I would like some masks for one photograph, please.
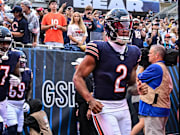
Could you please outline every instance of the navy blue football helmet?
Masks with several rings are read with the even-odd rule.
[[[118,42],[118,40],[124,41],[123,42],[124,45],[126,43],[129,42],[130,38],[130,34],[132,27],[132,21],[131,17],[126,9],[115,8],[113,9],[107,13],[106,17],[105,18],[105,27],[107,35],[113,42]]]
[[[20,72],[23,72],[25,70],[27,62],[27,58],[24,52],[22,50],[20,53]]]
[[[0,56],[4,56],[8,51],[12,44],[12,35],[9,29],[3,26],[0,26]]]

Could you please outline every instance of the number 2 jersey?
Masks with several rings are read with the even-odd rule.
[[[9,75],[14,73],[16,66],[19,61],[20,55],[20,53],[11,51],[9,51],[8,54],[8,60],[2,60],[2,62],[0,64],[0,101],[6,100],[4,99],[8,96],[7,95],[9,88],[10,84],[9,83],[9,79],[10,79]]]
[[[120,60],[120,54],[114,50],[112,46],[107,42],[101,41],[95,41],[88,43],[86,50],[86,55],[90,55],[94,57],[96,61],[96,66],[93,72],[94,82],[94,96],[96,99],[105,100],[120,100],[125,98],[127,86],[128,86],[127,83],[130,78],[131,73],[133,68],[137,65],[141,55],[139,48],[135,46],[131,45],[127,45],[125,50],[124,59],[125,60]]]

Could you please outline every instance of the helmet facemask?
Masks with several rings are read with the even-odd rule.
[[[6,27],[0,26],[0,56],[2,60],[8,60],[8,52],[11,47],[12,43],[12,37],[11,33]]]
[[[20,72],[24,72],[24,71],[26,67],[27,60],[25,55],[22,55],[20,58],[20,69],[19,67]]]
[[[1,56],[5,55],[5,52],[6,54],[11,46],[11,42],[7,41],[0,41],[0,54]]]

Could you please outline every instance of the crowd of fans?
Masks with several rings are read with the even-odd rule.
[[[1,20],[1,24],[9,28],[12,32],[13,37],[14,41],[24,43],[22,44],[32,43],[32,46],[35,47],[39,44],[44,44],[58,46],[62,49],[74,51],[83,51],[81,46],[87,44],[91,40],[107,40],[106,35],[105,37],[104,22],[105,14],[102,13],[102,11],[96,10],[93,13],[93,8],[90,6],[86,6],[83,13],[75,11],[73,7],[69,6],[67,8],[66,3],[62,4],[58,11],[58,3],[54,0],[50,1],[49,6],[49,11],[41,7],[34,9],[32,7],[32,3],[28,0],[23,0],[20,4],[13,7],[11,11],[6,12],[4,8],[5,4],[1,1],[0,4]],[[172,17],[168,18],[156,18],[151,21],[152,14],[150,10],[145,17],[136,16],[132,18],[133,23],[133,27],[131,37],[131,44],[138,46],[140,48],[146,47],[155,44],[160,44],[167,48],[179,49],[178,46],[178,20],[176,20]]]

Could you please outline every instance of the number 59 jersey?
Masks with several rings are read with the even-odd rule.
[[[6,100],[4,99],[8,96],[7,95],[9,88],[10,84],[9,83],[9,74],[13,74],[15,70],[16,66],[19,61],[20,55],[18,52],[9,51],[8,54],[8,60],[2,60],[2,62],[0,64],[0,94],[1,92],[0,97],[0,101]]]
[[[120,100],[125,98],[127,86],[127,82],[129,81],[132,70],[138,63],[140,59],[141,54],[139,48],[135,46],[129,45],[127,45],[125,51],[124,56],[124,60],[122,57],[118,52],[116,52],[108,42],[98,41],[93,41],[88,44],[86,50],[86,55],[90,55],[94,57],[96,61],[96,66],[93,72],[94,82],[94,96],[96,99],[105,100]]]

